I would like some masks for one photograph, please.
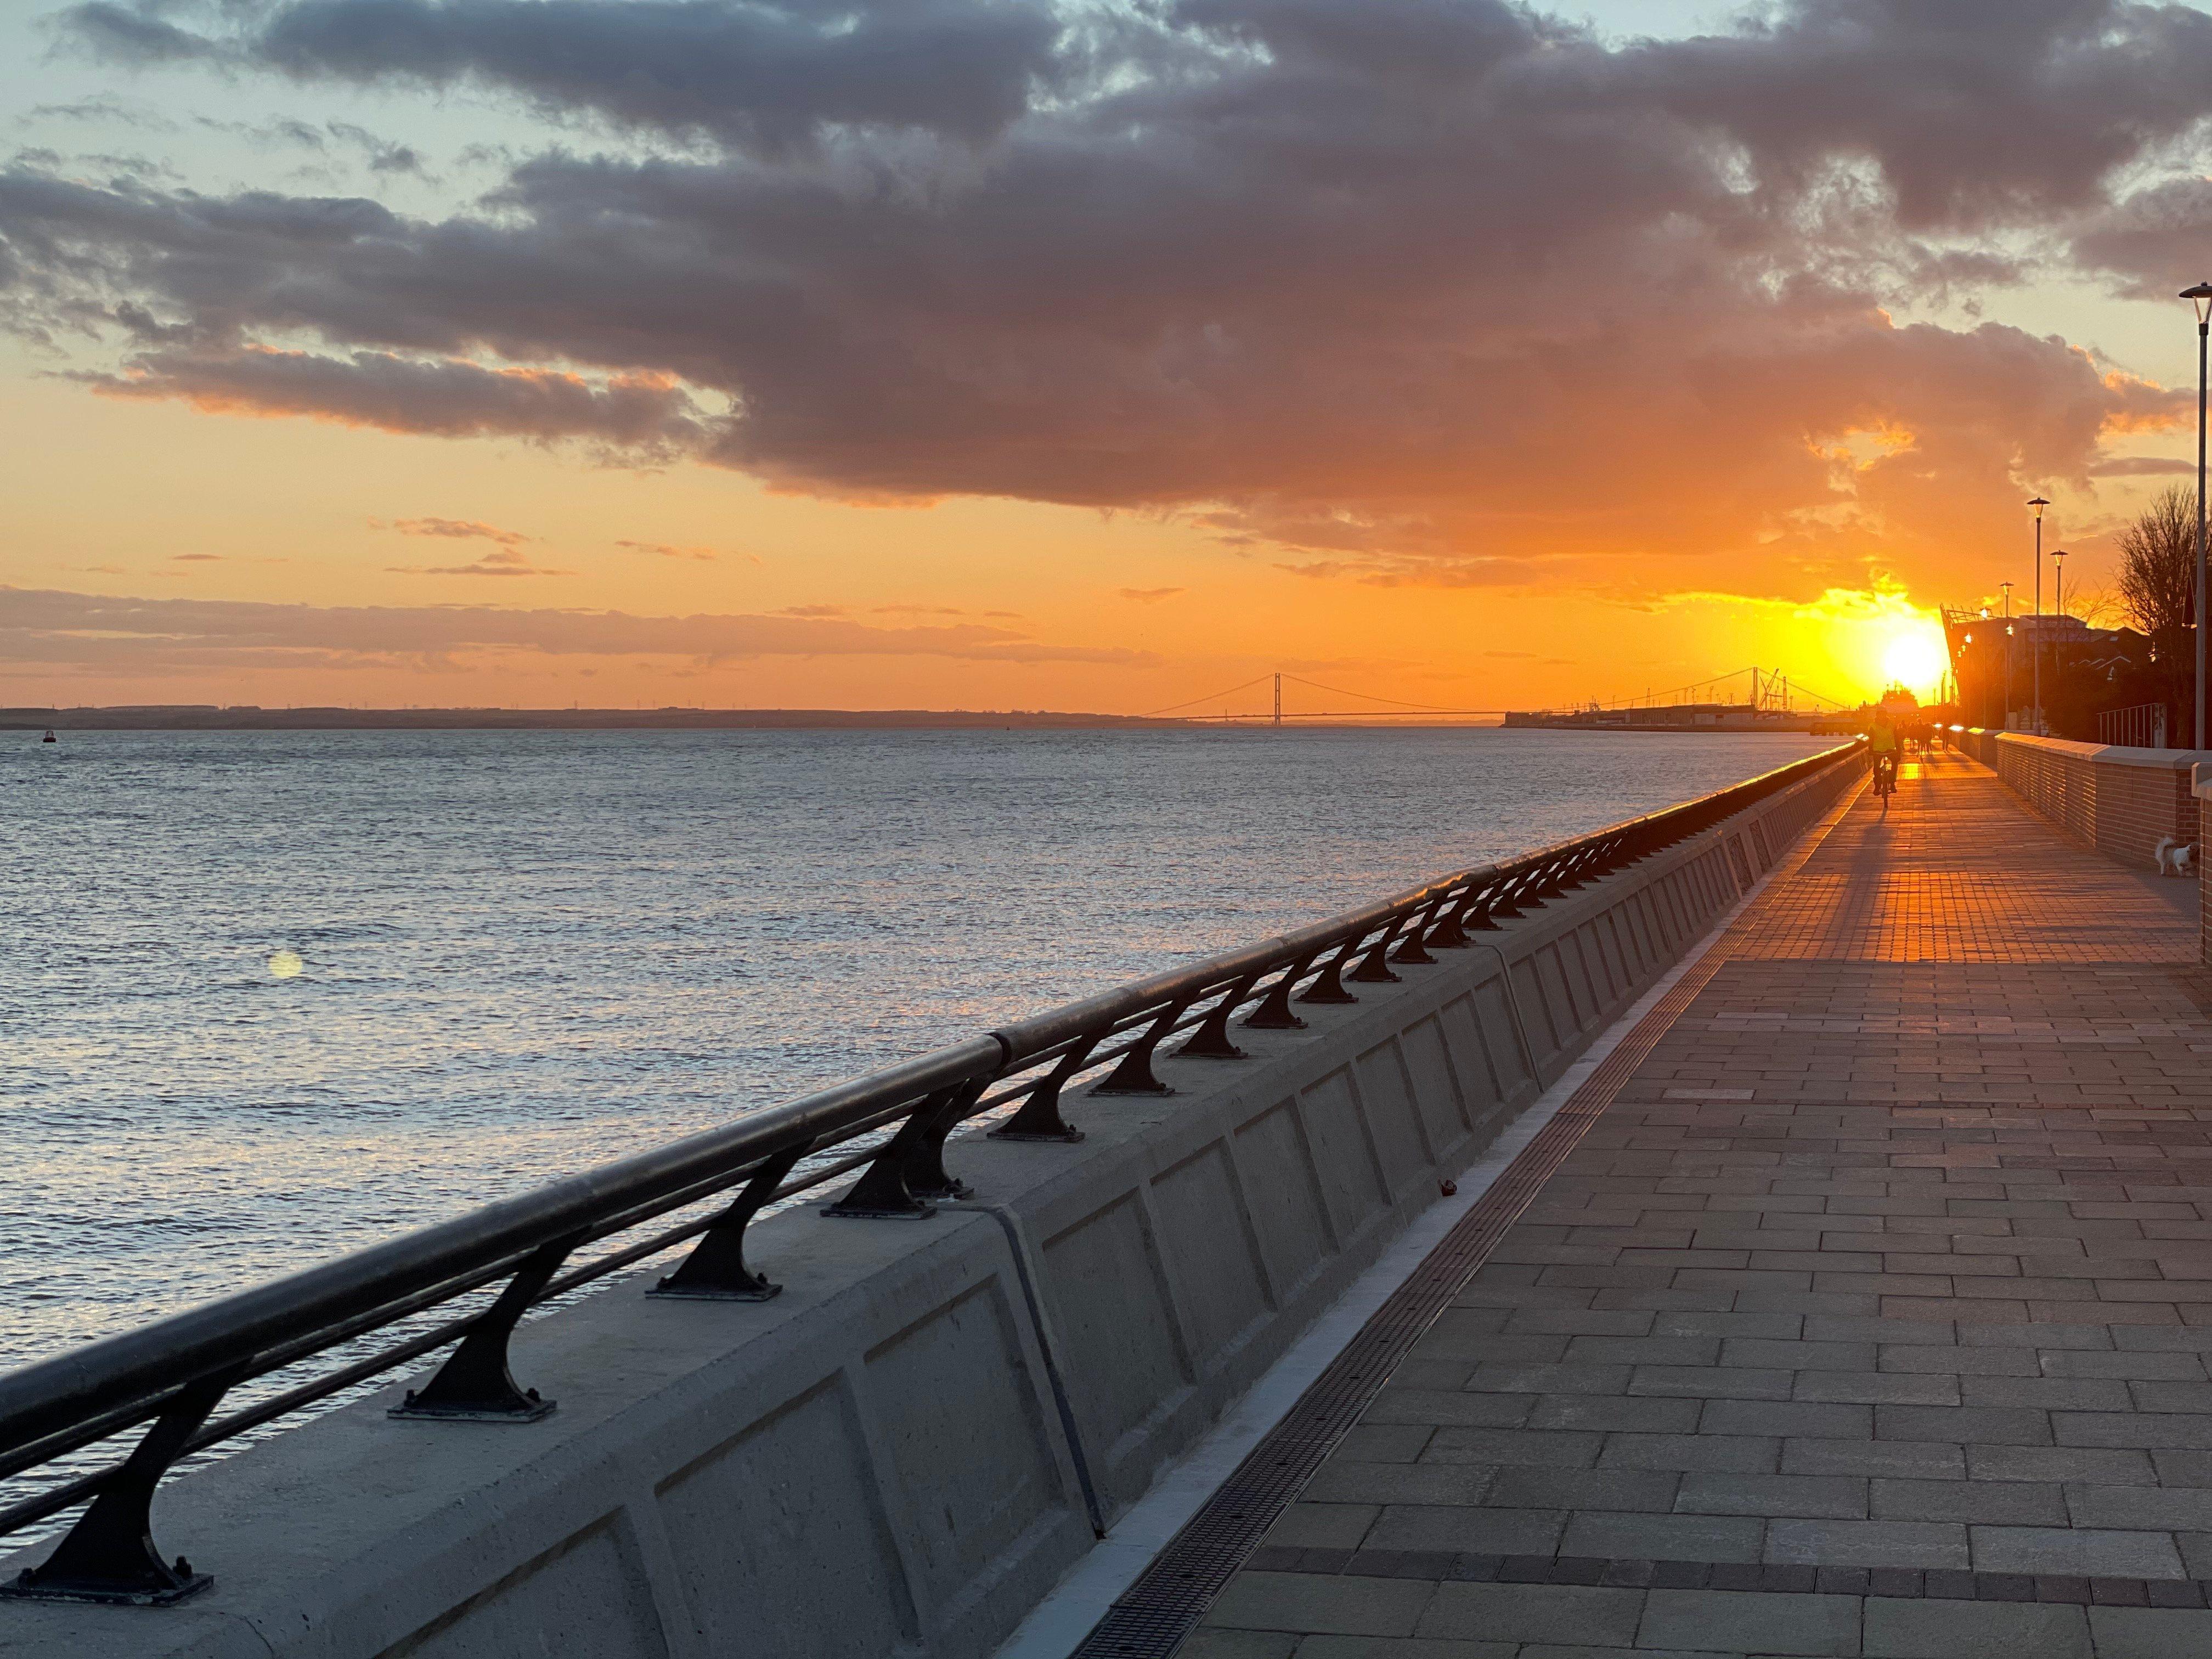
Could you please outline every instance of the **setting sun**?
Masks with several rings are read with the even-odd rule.
[[[1886,684],[1903,685],[1924,698],[1934,695],[1948,667],[1948,657],[1941,630],[1935,623],[1913,623],[1900,630],[1887,645],[1882,660]]]

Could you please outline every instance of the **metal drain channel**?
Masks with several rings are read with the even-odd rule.
[[[1469,1211],[1382,1305],[1132,1586],[1114,1603],[1069,1659],[1168,1659],[1364,1410],[1402,1358],[1463,1289],[1498,1243],[1678,1018],[1727,960],[1747,909],[1735,920],[1599,1064]],[[1855,790],[1812,828],[1776,877],[1795,874],[1855,798]]]

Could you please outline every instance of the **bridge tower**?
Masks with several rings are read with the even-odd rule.
[[[1279,672],[1273,674],[1273,724],[1279,727],[1283,721],[1282,703],[1282,674]]]

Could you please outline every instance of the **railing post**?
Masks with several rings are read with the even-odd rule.
[[[46,1560],[0,1587],[0,1596],[159,1607],[179,1601],[211,1586],[212,1576],[197,1572],[181,1554],[172,1562],[163,1561],[150,1534],[150,1501],[160,1481],[208,1419],[224,1394],[246,1369],[240,1365],[184,1388],[161,1414]]]
[[[1425,936],[1443,907],[1443,900],[1441,896],[1413,916],[1411,926],[1406,929],[1401,942],[1389,959],[1398,963],[1413,965],[1432,964],[1436,959],[1425,947]]]
[[[1359,963],[1348,976],[1353,982],[1397,982],[1401,976],[1391,971],[1388,964],[1389,952],[1394,941],[1404,928],[1408,917],[1402,915],[1389,924],[1379,939],[1366,953]]]
[[[1176,1054],[1180,1057],[1235,1060],[1246,1058],[1245,1051],[1235,1045],[1228,1035],[1228,1023],[1233,1012],[1250,993],[1261,975],[1256,972],[1242,979],[1226,991],[1191,1037]]]
[[[1448,894],[1439,902],[1423,942],[1426,950],[1452,950],[1469,948],[1473,943],[1467,935],[1461,918],[1474,891],[1471,886],[1455,895]]]
[[[1291,992],[1320,952],[1313,952],[1303,957],[1287,968],[1273,983],[1257,1010],[1243,1023],[1249,1029],[1267,1030],[1304,1029],[1305,1022],[1297,1017],[1291,1008]]]
[[[1060,1104],[1063,1088],[1080,1069],[1098,1042],[1097,1036],[1079,1039],[1046,1077],[1034,1086],[1020,1108],[1005,1123],[988,1132],[988,1138],[1010,1141],[1077,1143],[1085,1139],[1084,1133],[1066,1122]]]
[[[509,1368],[508,1342],[518,1322],[581,1239],[573,1236],[540,1248],[526,1258],[489,1309],[473,1322],[459,1344],[422,1390],[407,1389],[403,1404],[387,1412],[392,1418],[521,1424],[538,1421],[554,1411],[556,1403],[516,1384]]]
[[[1113,1073],[1092,1090],[1093,1096],[1146,1095],[1170,1095],[1174,1091],[1157,1079],[1151,1067],[1154,1051],[1189,1006],[1189,998],[1168,1006],[1133,1047],[1125,1052]]]
[[[1297,1000],[1301,1002],[1314,1004],[1355,1004],[1358,998],[1343,989],[1341,974],[1363,935],[1354,933],[1326,963],[1310,987]]]
[[[704,1235],[675,1272],[660,1279],[647,1294],[655,1297],[764,1302],[781,1293],[782,1287],[747,1267],[744,1251],[744,1232],[753,1217],[773,1197],[776,1188],[815,1144],[811,1137],[769,1156],[751,1177],[742,1192]]]
[[[844,1218],[926,1218],[937,1213],[934,1200],[971,1197],[971,1188],[950,1176],[943,1168],[942,1150],[945,1139],[971,1108],[990,1079],[981,1077],[936,1092],[911,1112],[851,1190],[821,1212],[825,1216]]]

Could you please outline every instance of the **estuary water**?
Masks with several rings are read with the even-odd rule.
[[[1562,838],[1765,771],[1826,745],[1808,737],[1194,727],[1166,732],[283,732],[0,734],[0,1370],[963,1036],[1137,975],[1279,931],[1455,868]]]

